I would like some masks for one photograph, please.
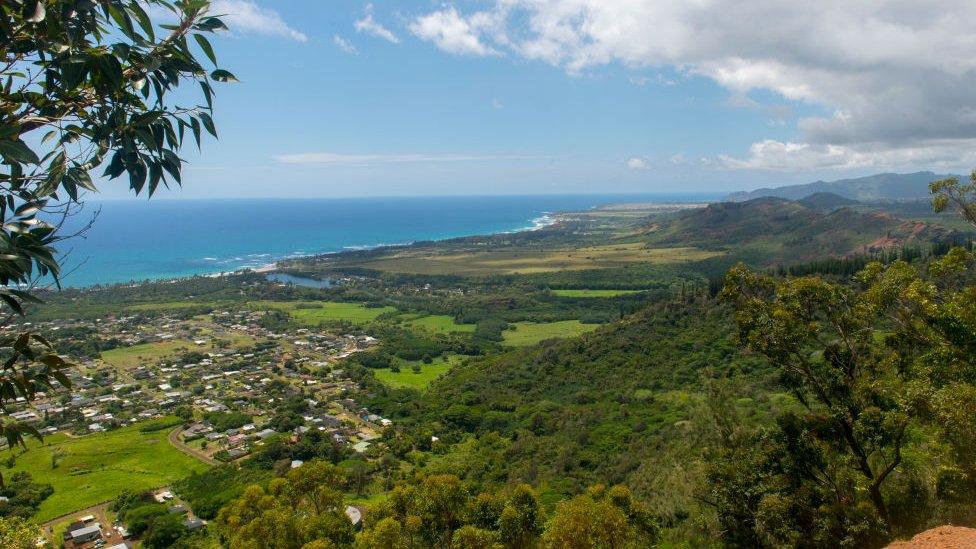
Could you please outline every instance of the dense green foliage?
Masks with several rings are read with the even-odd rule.
[[[14,0],[0,3],[0,52],[4,85],[0,90],[0,294],[4,311],[24,314],[24,304],[39,301],[30,289],[46,276],[58,283],[60,268],[55,245],[71,235],[60,231],[65,218],[76,214],[82,192],[97,191],[91,173],[105,164],[104,176],[112,180],[126,174],[131,191],[152,195],[160,184],[180,183],[182,160],[177,156],[188,130],[199,147],[202,129],[216,137],[212,114],[213,81],[232,81],[234,75],[220,68],[207,73],[188,40],[215,65],[217,59],[206,35],[226,27],[219,18],[208,15],[208,0],[107,0],[95,3],[66,0]],[[5,403],[20,396],[31,401],[39,388],[53,389],[70,385],[63,371],[68,367],[45,339],[27,332],[0,340],[0,353],[5,357],[0,374],[0,411],[6,411]],[[180,108],[171,98],[176,88],[189,81],[200,85],[205,105]],[[9,445],[22,444],[25,433],[40,438],[30,426],[5,422],[0,428]],[[160,25],[149,18],[146,8],[169,11],[176,19],[176,25]]]

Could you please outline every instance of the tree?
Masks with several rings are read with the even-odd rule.
[[[375,526],[369,530],[362,533],[357,537],[356,543],[356,547],[362,549],[406,549],[410,546],[407,540],[401,523],[395,519],[390,517],[386,517],[377,522]]]
[[[147,548],[154,549],[163,549],[171,546],[188,531],[182,522],[182,515],[169,513],[156,519],[153,523],[145,537],[144,543]]]
[[[961,184],[957,178],[953,177],[930,183],[930,191],[934,196],[932,202],[935,212],[942,212],[951,206],[970,223],[976,226],[976,169],[970,173],[969,184]]]
[[[111,180],[126,175],[130,190],[152,196],[160,185],[180,184],[183,160],[177,155],[189,134],[199,147],[203,130],[216,137],[212,115],[213,81],[234,81],[233,75],[220,67],[208,72],[197,58],[199,51],[216,66],[216,57],[206,35],[227,27],[209,12],[208,0],[102,0],[93,3],[70,0],[11,0],[0,3],[0,77],[0,161],[0,315],[23,314],[25,304],[39,301],[32,290],[47,277],[57,286],[62,272],[55,245],[71,235],[61,230],[66,218],[77,213],[84,191],[97,191],[92,172],[104,166],[103,176]],[[69,387],[64,371],[68,366],[42,337],[27,332],[0,340],[0,352],[7,356],[0,369],[0,412],[6,412],[5,404],[16,397],[32,400],[38,388]],[[203,104],[182,106],[171,99],[176,87],[191,81],[200,87]],[[4,423],[0,431],[10,445],[23,444],[23,435],[40,435],[27,425]],[[171,14],[167,23],[154,22],[146,10]]]
[[[570,549],[588,549],[616,547],[623,547],[627,541],[629,530],[625,514],[605,499],[598,500],[588,495],[582,495],[557,504],[555,513],[547,524],[544,539],[546,547]]]
[[[546,524],[543,542],[546,547],[565,549],[588,549],[618,547],[644,547],[653,545],[658,535],[658,526],[646,508],[632,497],[629,489],[621,485],[615,486],[608,490],[601,484],[592,487],[584,494],[557,504],[555,513]]]
[[[729,271],[722,297],[733,304],[741,339],[750,349],[767,357],[777,369],[779,382],[793,395],[799,406],[777,416],[775,427],[754,435],[751,449],[728,452],[711,474],[713,500],[723,517],[738,517],[738,526],[729,525],[735,538],[770,544],[795,544],[801,539],[825,544],[840,541],[859,546],[879,545],[894,533],[908,533],[926,521],[934,506],[924,503],[931,496],[937,505],[966,505],[976,501],[976,419],[963,412],[976,404],[976,287],[972,283],[976,258],[963,248],[954,248],[942,257],[914,265],[899,260],[887,265],[869,263],[847,286],[812,277],[774,279],[738,266]],[[940,451],[938,472],[920,472],[917,461],[906,469],[905,456],[912,441],[937,432],[952,455]]]
[[[266,490],[256,485],[248,487],[241,496],[220,510],[217,520],[229,539],[231,546],[267,548],[298,549],[314,541],[328,542],[336,546],[346,546],[354,540],[353,526],[346,515],[341,488],[346,480],[340,468],[320,460],[312,460],[289,472],[285,477],[272,480]]]
[[[40,536],[40,529],[34,524],[20,517],[0,517],[0,546],[12,549],[33,549],[36,545],[37,540]]]
[[[537,495],[530,486],[523,484],[516,487],[502,510],[497,522],[500,536],[508,547],[517,548],[525,548],[532,547],[543,529],[544,521],[543,511]]]

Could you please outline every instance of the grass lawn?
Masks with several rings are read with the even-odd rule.
[[[395,311],[394,307],[367,307],[358,303],[334,302],[279,302],[262,301],[251,303],[252,308],[278,309],[285,311],[297,321],[306,325],[316,327],[323,321],[346,321],[358,324],[364,324],[370,322],[385,313]]]
[[[202,345],[197,345],[191,341],[174,339],[125,347],[121,347],[101,352],[101,359],[112,366],[125,368],[132,367],[147,363],[154,363],[161,359],[177,354],[182,350],[192,350],[207,352],[216,350],[211,340]],[[230,341],[232,347],[240,347],[254,344],[254,337],[238,334],[219,335],[216,339]]]
[[[29,451],[17,457],[15,466],[4,475],[19,471],[28,471],[35,481],[50,484],[54,487],[54,493],[42,503],[35,518],[39,522],[91,506],[97,503],[115,498],[123,489],[146,490],[178,480],[193,472],[205,470],[208,466],[172,447],[167,440],[169,428],[149,433],[141,433],[139,429],[152,423],[142,423],[113,431],[74,438],[59,434],[46,437],[42,444],[34,440],[28,442]],[[64,452],[56,469],[51,468],[51,457],[56,448]],[[11,452],[0,452],[0,460],[6,460]]]
[[[121,347],[101,352],[102,360],[116,367],[132,367],[149,362],[155,362],[160,359],[177,353],[181,349],[194,349],[199,347],[192,342],[184,340],[169,340],[157,342],[135,345],[127,347]]]
[[[421,328],[433,333],[473,332],[476,326],[473,324],[459,324],[455,323],[454,318],[448,315],[428,315],[406,321],[404,324],[413,328]]]
[[[503,333],[504,345],[519,347],[532,345],[544,340],[558,338],[571,338],[596,329],[599,324],[583,324],[577,320],[564,321],[547,323],[520,322],[512,324]]]
[[[642,290],[624,290],[602,289],[557,289],[550,291],[555,295],[561,297],[586,298],[603,298],[640,293]]]
[[[411,388],[423,391],[433,380],[442,375],[463,358],[461,355],[448,355],[446,358],[442,356],[436,357],[431,364],[424,364],[420,361],[401,361],[401,371],[396,373],[389,369],[381,369],[373,370],[375,377],[381,382],[388,386],[396,388]],[[420,365],[421,373],[414,373],[411,369],[413,365]]]

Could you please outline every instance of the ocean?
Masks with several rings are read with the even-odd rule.
[[[64,230],[70,231],[97,214],[92,228],[84,235],[59,244],[64,260],[63,286],[76,287],[226,272],[248,267],[255,268],[287,258],[378,246],[529,229],[547,223],[547,214],[565,211],[578,211],[609,203],[703,201],[717,198],[704,195],[618,194],[592,195],[482,196],[332,199],[127,200],[88,202],[82,213],[71,220]]]

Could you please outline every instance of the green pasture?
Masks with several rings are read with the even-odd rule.
[[[625,290],[603,289],[558,289],[550,291],[553,294],[560,297],[587,298],[605,298],[636,294],[641,292],[641,290]]]
[[[57,434],[46,437],[43,442],[28,441],[28,451],[17,450],[14,468],[5,470],[4,475],[27,470],[36,482],[51,484],[55,492],[41,504],[35,519],[41,522],[115,498],[123,489],[146,490],[171,483],[194,472],[205,470],[209,466],[175,449],[167,440],[169,428],[147,433],[139,430],[154,422],[144,422],[109,432],[76,437]],[[9,450],[0,453],[0,459],[5,460],[11,455]],[[56,468],[52,467],[52,456],[60,454]],[[170,421],[175,418],[157,420],[157,422]]]
[[[564,321],[545,323],[523,322],[513,323],[502,334],[505,345],[516,347],[530,346],[547,339],[553,339],[572,338],[596,329],[599,324],[584,324],[577,320]]]
[[[434,380],[445,373],[462,359],[462,355],[449,355],[445,357],[441,356],[435,358],[431,364],[424,364],[420,361],[400,361],[400,372],[395,372],[386,368],[373,370],[374,374],[378,381],[390,387],[399,388],[411,388],[422,391]],[[421,369],[420,373],[416,373],[411,369],[415,365],[419,365]]]
[[[446,315],[428,315],[408,320],[404,324],[412,328],[420,328],[433,333],[442,333],[444,334],[462,332],[469,333],[475,330],[475,324],[457,324],[452,316]]]

